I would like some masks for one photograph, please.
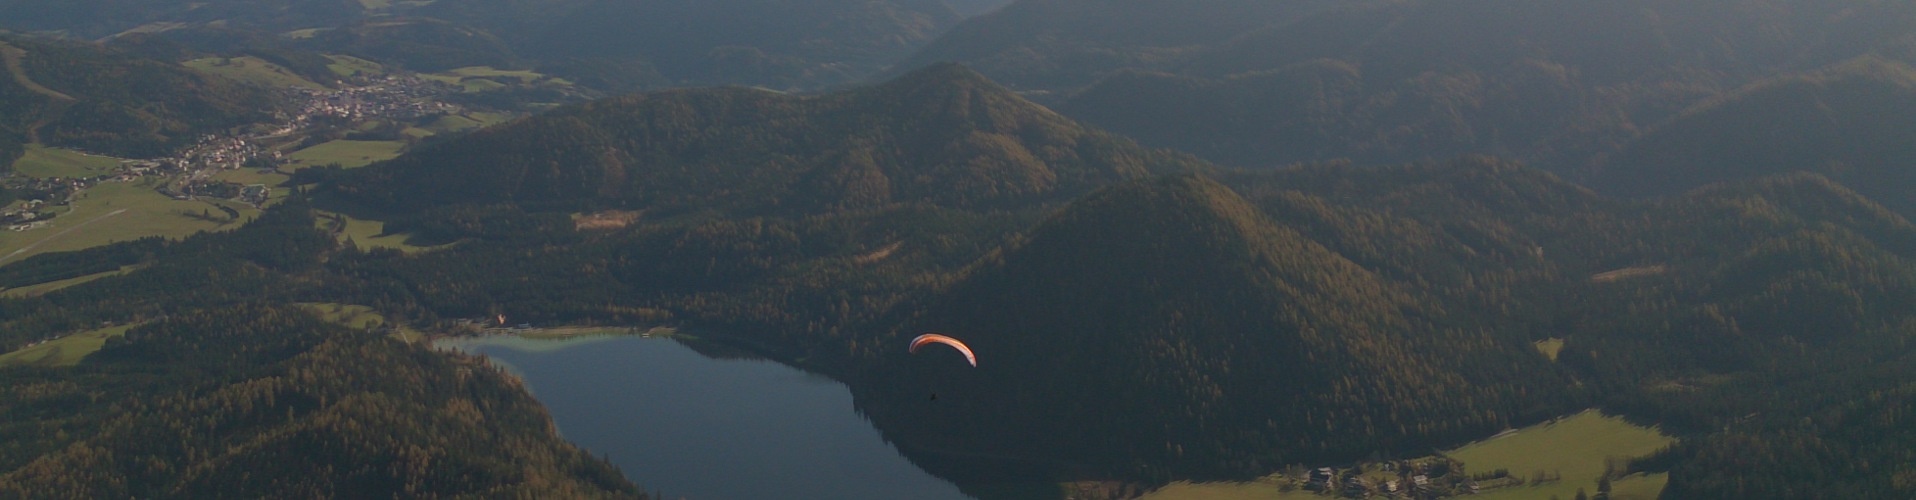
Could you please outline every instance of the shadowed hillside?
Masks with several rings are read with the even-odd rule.
[[[920,202],[967,208],[1007,207],[1068,198],[1108,182],[1158,172],[1195,169],[1197,164],[1180,156],[1143,150],[1120,138],[1090,130],[1028,102],[959,66],[938,66],[871,88],[805,97],[741,88],[682,90],[617,98],[565,109],[477,133],[357,172],[339,184],[338,193],[403,211],[444,204],[513,202],[528,206],[615,206],[673,212],[696,210],[792,214]]]
[[[1821,72],[1759,83],[1695,107],[1655,129],[1607,162],[1595,184],[1628,196],[1666,195],[1718,182],[1797,171],[1815,172],[1848,185],[1903,214],[1916,214],[1916,140],[1916,124],[1906,118],[1916,113],[1916,71],[1901,63],[1866,59]]]

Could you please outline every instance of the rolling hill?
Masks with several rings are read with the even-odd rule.
[[[1668,195],[1714,183],[1798,171],[1815,172],[1845,184],[1906,216],[1916,213],[1916,144],[1908,140],[1916,132],[1904,117],[1916,111],[1916,71],[1902,63],[1868,58],[1819,72],[1761,82],[1698,105],[1650,131],[1608,161],[1592,184],[1607,190],[1631,196]]]
[[[1064,200],[1107,183],[1150,173],[1202,168],[1187,157],[1145,150],[1115,136],[1085,128],[1018,97],[960,66],[937,66],[877,86],[817,96],[796,96],[745,88],[679,90],[615,98],[563,109],[487,130],[346,175],[333,191],[387,209],[412,210],[441,205],[513,202],[525,206],[612,206],[675,213],[706,209],[738,214],[798,214],[923,202],[959,208],[1009,207]]]
[[[911,428],[904,445],[949,453],[1009,455],[1079,473],[1211,478],[1248,474],[1284,464],[1362,455],[1369,450],[1429,447],[1541,416],[1527,412],[1560,403],[1551,393],[1566,384],[1527,343],[1480,330],[1455,329],[1433,298],[1373,272],[1263,215],[1256,206],[1215,181],[1185,176],[1133,182],[1095,192],[1048,219],[1015,244],[981,262],[908,321],[907,331],[939,331],[965,339],[981,356],[977,369],[931,354],[891,359],[879,385],[891,391],[873,411],[884,425]],[[937,394],[935,404],[909,400]]]
[[[208,76],[176,64],[131,55],[112,48],[91,44],[11,36],[0,37],[0,51],[5,52],[7,73],[0,80],[0,132],[11,131],[16,140],[136,157],[161,155],[203,133],[266,119],[283,104],[272,92],[220,78]]]
[[[1822,69],[1867,54],[1908,62],[1908,34],[1916,31],[1916,11],[1906,4],[1851,0],[1823,2],[1638,0],[1625,2],[1525,1],[1459,2],[1434,1],[1358,2],[1329,5],[1306,2],[1247,2],[1236,12],[1207,1],[1150,9],[1064,1],[1028,1],[964,22],[903,65],[943,60],[962,62],[1083,122],[1134,138],[1146,146],[1175,148],[1227,165],[1263,167],[1342,158],[1375,164],[1448,159],[1463,154],[1490,154],[1538,165],[1580,179],[1606,156],[1689,107],[1761,80]],[[1229,12],[1229,21],[1190,22],[1220,12]]]

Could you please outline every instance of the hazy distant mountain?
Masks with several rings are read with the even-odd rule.
[[[1814,171],[1843,183],[1904,214],[1916,214],[1916,123],[1907,118],[1916,115],[1916,71],[1901,63],[1866,59],[1824,71],[1761,82],[1699,105],[1653,129],[1607,162],[1594,184],[1629,195],[1668,195],[1712,183],[1794,171]]]
[[[692,1],[688,0],[480,0],[460,2],[439,2],[418,10],[419,14],[481,26],[511,41],[527,55],[543,58],[638,58],[651,62],[672,80],[691,83],[736,83],[786,87],[810,87],[850,81],[876,71],[911,52],[958,21],[959,15],[937,0],[832,0],[800,2],[765,0]]]
[[[98,39],[145,26],[161,28],[173,23],[193,23],[224,22],[251,27],[286,29],[325,26],[357,19],[368,9],[358,0],[223,0],[201,1],[179,0],[80,0],[51,2],[32,0],[0,0],[0,28],[24,31],[48,31],[86,39]]]
[[[666,211],[713,210],[741,213],[793,214],[926,201],[946,206],[972,208],[1015,206],[1070,197],[1109,182],[1156,172],[1196,169],[1196,163],[1183,157],[1146,151],[1118,137],[1087,129],[1022,99],[962,67],[947,65],[926,69],[879,86],[818,96],[797,96],[744,88],[681,90],[616,98],[564,109],[483,131],[357,172],[340,190],[383,206],[408,209],[447,204],[512,202],[526,205],[625,206]]]
[[[1060,89],[1091,83],[1099,77],[1121,68],[1158,67],[1180,59],[1194,49],[1220,44],[1246,31],[1291,20],[1334,2],[1327,0],[1272,1],[1256,0],[1204,0],[1172,2],[1141,0],[1096,1],[1092,0],[1022,0],[1011,3],[987,15],[968,19],[897,66],[901,71],[939,62],[961,62],[1015,89]]]
[[[607,64],[642,62],[658,67],[670,84],[744,84],[788,88],[818,88],[856,80],[881,70],[912,52],[962,18],[941,0],[830,0],[799,2],[772,0],[465,0],[363,3],[355,0],[277,0],[265,2],[218,0],[212,2],[104,0],[53,2],[0,0],[0,29],[54,32],[87,39],[213,25],[222,29],[253,30],[275,36],[302,30],[295,43],[325,52],[353,52],[422,69],[440,69],[464,64],[515,65],[580,60],[611,60]],[[970,9],[984,8],[984,3],[960,3]]]
[[[1165,4],[1135,9],[1057,1],[1026,1],[966,22],[913,57],[912,61],[957,60],[1018,89],[1050,91],[1043,100],[1066,114],[1156,147],[1172,147],[1231,165],[1266,166],[1339,158],[1382,163],[1448,158],[1467,153],[1495,154],[1578,176],[1604,155],[1693,104],[1760,79],[1819,68],[1869,53],[1903,61],[1915,56],[1907,35],[1916,32],[1916,11],[1908,3],[1849,0],[1794,2],[1767,0],[1496,1],[1478,2],[1426,1],[1340,3],[1332,6],[1307,2],[1240,2],[1238,12],[1206,2]],[[1222,12],[1229,19],[1192,22]]]
[[[984,14],[1003,6],[1012,3],[1012,0],[943,0],[943,3],[962,16],[969,17]]]

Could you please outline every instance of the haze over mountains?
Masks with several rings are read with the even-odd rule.
[[[990,16],[967,20],[902,66],[937,60],[962,61],[1014,88],[1049,93],[1045,100],[1066,114],[1157,147],[1172,147],[1230,165],[1267,166],[1341,158],[1386,163],[1446,158],[1465,153],[1491,154],[1531,163],[1579,179],[1603,168],[1632,169],[1636,165],[1616,165],[1618,152],[1689,108],[1733,97],[1741,87],[1835,71],[1859,57],[1908,62],[1913,52],[1908,41],[1916,14],[1907,4],[1864,1],[1780,2],[1739,0],[1710,2],[1459,2],[1425,1],[1330,4],[1307,2],[1197,2],[1162,8],[1108,8],[1093,2],[1024,2]],[[1841,160],[1811,151],[1811,164]],[[1230,12],[1229,22],[1204,17]]]
[[[139,497],[469,495],[643,496],[647,470],[618,471],[564,441],[521,384],[493,367],[417,344],[417,332],[446,333],[501,314],[539,325],[670,325],[837,379],[851,388],[857,409],[910,459],[975,495],[994,498],[993,475],[1157,486],[1173,480],[1245,480],[1293,466],[1423,454],[1594,407],[1672,433],[1680,444],[1647,459],[1613,464],[1624,473],[1668,473],[1664,498],[1906,498],[1916,493],[1916,391],[1916,139],[1916,6],[1868,0],[1387,1],[742,1],[493,0],[420,2],[0,2],[8,75],[0,80],[0,159],[31,144],[135,155],[161,154],[201,133],[261,122],[277,110],[285,91],[212,76],[177,63],[210,54],[268,55],[333,86],[363,76],[331,69],[348,55],[407,71],[538,69],[617,96],[565,106],[505,91],[467,99],[521,100],[547,111],[468,133],[450,131],[362,169],[301,165],[258,217],[230,231],[42,254],[0,266],[7,287],[50,285],[45,293],[0,296],[0,342],[6,349],[107,327],[125,333],[70,366],[1,366],[0,492]],[[906,351],[907,338],[929,330],[960,337],[980,353],[978,366]],[[381,239],[410,235],[418,245],[368,249],[339,213],[385,222]],[[320,312],[348,304],[378,312],[390,329],[341,322]]]

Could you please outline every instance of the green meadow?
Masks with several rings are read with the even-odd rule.
[[[23,156],[12,164],[11,169],[20,175],[39,178],[64,177],[88,177],[112,172],[122,162],[118,158],[90,155],[69,150],[48,147],[37,144],[28,144]]]
[[[352,56],[342,55],[326,55],[333,61],[327,68],[339,76],[351,76],[356,73],[372,75],[378,75],[386,73],[384,66],[374,62]]]
[[[299,150],[287,156],[294,168],[321,166],[337,163],[345,168],[356,168],[397,157],[400,151],[405,147],[405,143],[398,141],[361,141],[335,140]]]
[[[389,323],[388,319],[369,306],[333,303],[301,303],[299,305],[317,314],[324,320],[360,330],[376,328]],[[415,342],[424,338],[422,333],[403,325],[395,325],[393,337],[408,343]]]
[[[1565,344],[1565,339],[1559,338],[1550,338],[1535,342],[1535,347],[1549,359],[1553,361],[1557,360],[1559,355]]]
[[[197,59],[186,61],[183,65],[201,72],[234,80],[273,88],[298,87],[313,89],[323,89],[327,87],[270,62],[253,56],[245,56],[232,58],[216,57]]]
[[[60,214],[46,227],[22,232],[0,231],[0,265],[40,253],[77,250],[117,242],[153,236],[176,238],[188,236],[201,231],[231,229],[259,214],[257,210],[243,204],[218,202],[241,213],[240,220],[224,220],[225,215],[207,201],[175,200],[157,192],[149,185],[138,183],[105,182],[82,191],[69,207],[53,209]]]
[[[8,289],[0,290],[0,297],[15,298],[38,296],[58,290],[108,277],[121,275],[136,270],[139,266],[123,266],[121,269],[61,280]]]
[[[336,232],[340,241],[350,241],[363,251],[381,248],[393,249],[408,253],[424,252],[444,246],[420,246],[408,244],[411,234],[385,234],[383,221],[357,219],[341,214],[332,214],[328,213],[315,220],[316,224],[323,229]],[[337,216],[345,221],[346,227],[342,229],[337,227],[331,216]]]
[[[60,338],[5,354],[0,356],[0,367],[27,366],[54,367],[75,365],[84,357],[102,348],[108,338],[124,335],[133,325],[123,325],[68,335]]]
[[[1542,500],[1552,498],[1572,500],[1580,487],[1589,495],[1595,495],[1598,477],[1604,472],[1606,458],[1627,459],[1650,455],[1675,441],[1653,429],[1642,427],[1592,410],[1504,434],[1443,453],[1448,457],[1461,461],[1471,475],[1505,468],[1514,476],[1527,478],[1538,472],[1561,475],[1561,480],[1533,486],[1518,486],[1487,490],[1467,498],[1493,500]],[[1329,498],[1297,487],[1296,480],[1273,475],[1256,481],[1203,483],[1176,482],[1144,495],[1141,500],[1242,500],[1257,499],[1296,500]],[[1663,474],[1636,474],[1613,480],[1611,498],[1617,500],[1653,500],[1660,494],[1668,478]]]
[[[1538,472],[1561,475],[1563,480],[1534,486],[1519,486],[1486,491],[1472,498],[1497,499],[1546,499],[1554,496],[1567,500],[1573,498],[1579,488],[1593,495],[1607,458],[1614,458],[1620,461],[1649,455],[1673,443],[1674,439],[1649,428],[1640,427],[1593,410],[1468,445],[1445,453],[1450,457],[1464,462],[1468,471],[1479,473],[1506,468],[1513,476],[1528,477]],[[1614,481],[1612,499],[1623,500],[1630,498],[1654,499],[1668,479],[1664,474],[1633,476]],[[1647,496],[1627,496],[1646,492]]]

